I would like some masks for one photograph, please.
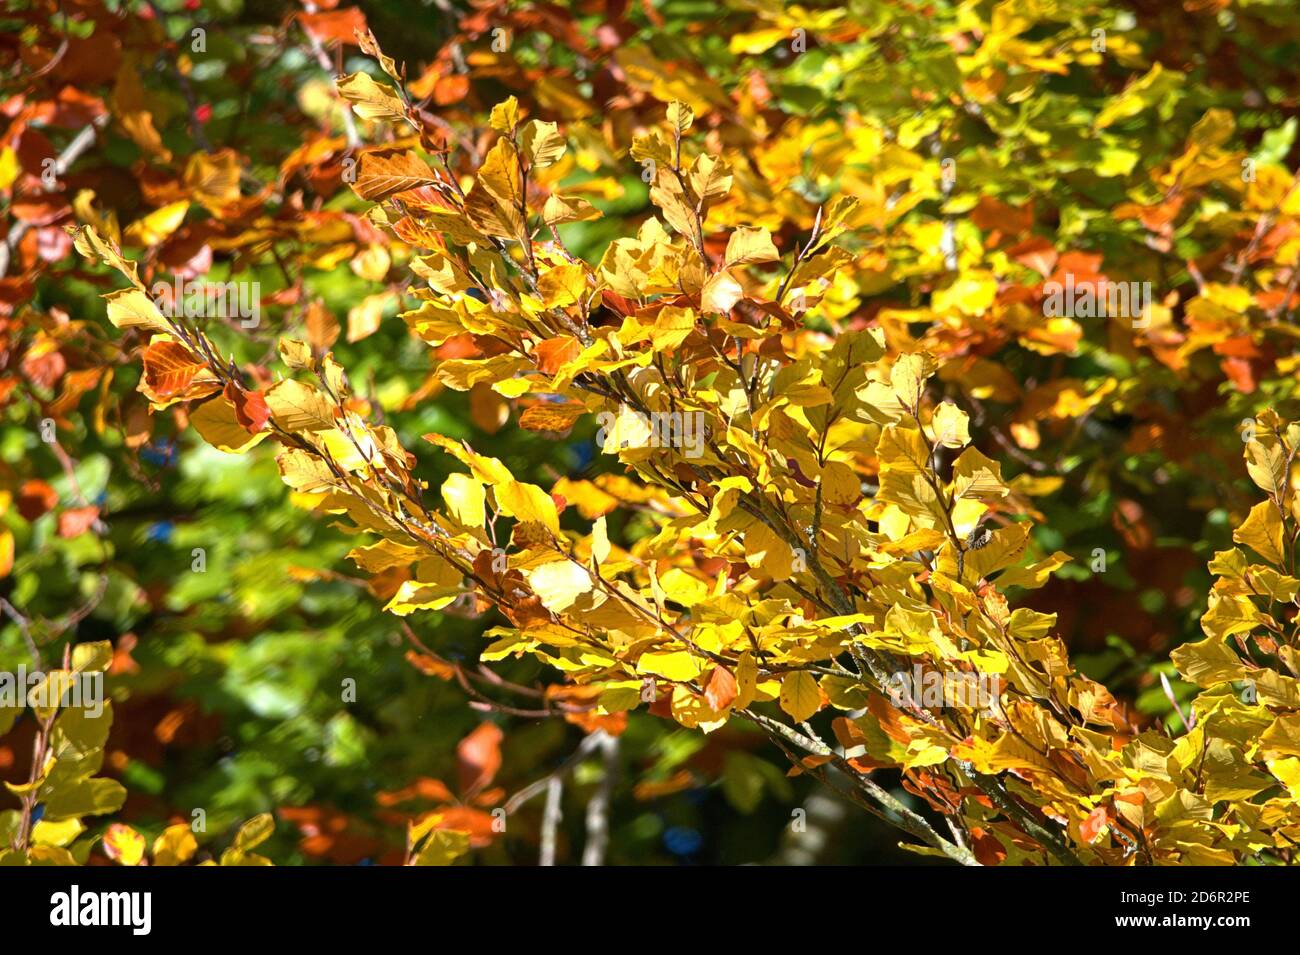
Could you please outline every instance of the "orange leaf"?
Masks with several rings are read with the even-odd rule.
[[[238,387],[232,382],[227,384],[223,392],[224,396],[234,404],[236,418],[240,425],[251,434],[257,434],[265,429],[271,415],[270,409],[260,391],[249,391]]]
[[[312,302],[307,308],[304,322],[310,344],[319,349],[329,349],[339,337],[341,330],[339,322],[318,298]]]
[[[533,431],[562,432],[569,430],[577,419],[586,412],[586,408],[578,403],[567,404],[541,403],[527,408],[520,416],[519,423],[522,428]]]
[[[491,722],[483,722],[457,745],[460,788],[463,795],[481,789],[492,781],[501,766],[500,744],[503,737],[501,729]]]
[[[540,342],[535,348],[535,359],[538,370],[547,375],[553,375],[565,364],[576,358],[580,352],[578,340],[570,336],[562,336]]]
[[[424,675],[437,677],[446,680],[451,679],[455,674],[454,668],[448,663],[426,654],[420,653],[414,650],[407,650],[405,659]]]
[[[353,187],[354,191],[365,200],[378,201],[400,192],[436,183],[438,180],[426,163],[410,150],[398,148],[389,148],[362,152],[358,159],[357,180]]]
[[[183,393],[193,380],[198,371],[205,367],[204,363],[195,360],[188,350],[180,344],[169,341],[161,341],[149,344],[142,356],[145,379],[149,387],[161,398]]]
[[[435,85],[433,95],[436,105],[444,106],[458,102],[466,96],[469,90],[469,79],[462,75],[457,74],[440,78]]]
[[[345,9],[314,13],[301,13],[297,15],[305,30],[318,41],[334,41],[350,45],[358,45],[353,31],[367,32],[365,15],[357,6]]]
[[[719,665],[714,667],[709,681],[704,692],[705,698],[710,708],[715,711],[721,710],[730,704],[735,698],[737,694],[737,683],[733,675],[726,667]]]
[[[99,508],[95,506],[88,506],[65,510],[59,515],[58,524],[58,532],[60,537],[67,539],[78,537],[92,526],[99,516]]]
[[[479,382],[472,387],[470,393],[470,417],[475,426],[489,434],[495,434],[509,418],[509,402],[495,391],[486,382]]]
[[[1080,834],[1086,843],[1094,843],[1108,826],[1108,815],[1105,806],[1094,809],[1080,825]]]

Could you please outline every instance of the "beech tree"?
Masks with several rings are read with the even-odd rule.
[[[1296,35],[1295,16],[1266,5],[1223,7],[1218,18],[1090,4],[1001,4],[725,10],[726,34],[692,16],[502,4],[467,13],[419,75],[385,53],[358,12],[310,10],[299,18],[322,80],[346,46],[363,56],[312,94],[319,129],[279,161],[274,196],[235,148],[200,142],[183,158],[148,134],[150,111],[117,92],[118,124],[157,167],[141,180],[152,209],[124,227],[97,192],[27,219],[11,250],[35,241],[20,302],[46,267],[112,280],[101,310],[116,335],[92,338],[71,408],[111,369],[138,369],[139,432],[166,421],[226,455],[274,456],[287,504],[344,546],[354,568],[313,570],[362,580],[420,672],[460,686],[483,711],[529,720],[556,717],[586,733],[570,760],[510,797],[494,789],[502,731],[490,720],[460,741],[460,791],[439,784],[436,808],[406,817],[402,861],[441,865],[488,850],[530,798],[547,792],[538,850],[551,862],[562,780],[581,761],[603,755],[600,783],[587,799],[588,862],[604,859],[620,738],[633,719],[714,739],[760,733],[791,777],[810,777],[899,831],[905,850],[968,865],[1288,864],[1300,833],[1300,673],[1295,656],[1297,595],[1293,299],[1297,290],[1295,173],[1282,38]],[[36,758],[14,822],[13,861],[68,861],[84,815],[116,813],[124,793],[92,778],[94,758],[64,779]],[[593,463],[522,475],[479,440],[497,436],[533,447],[593,440]],[[66,784],[105,795],[57,833],[35,839],[30,816]],[[428,364],[416,386],[383,387],[385,330],[398,323]],[[106,721],[78,742],[82,716],[33,708],[39,754],[66,738],[89,753],[103,746]],[[342,263],[374,289],[349,303],[346,339],[318,292]],[[444,652],[436,623],[455,614],[479,621],[483,638],[473,667]],[[34,301],[15,310],[34,362],[64,335]],[[257,863],[272,820],[260,814],[236,833],[222,861]],[[470,422],[417,431],[388,415],[454,401]],[[140,862],[146,841],[131,825],[113,823],[102,845],[117,861]],[[107,664],[113,647],[68,638],[63,673]],[[1264,53],[1225,76],[1219,43]],[[155,865],[186,835],[173,824],[153,847]],[[544,683],[512,681],[509,668],[527,658]],[[38,175],[25,163],[8,185],[35,192]],[[42,255],[66,234],[77,256]],[[192,90],[181,121],[201,130]],[[1091,612],[1116,643],[1093,640]]]

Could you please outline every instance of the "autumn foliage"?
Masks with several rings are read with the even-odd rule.
[[[572,728],[578,750],[550,779],[603,752],[603,779],[587,797],[591,859],[603,860],[616,786],[646,801],[719,777],[728,797],[784,785],[752,763],[780,760],[788,780],[821,784],[898,830],[907,851],[969,865],[1288,865],[1300,840],[1299,405],[1294,311],[1300,268],[1293,57],[1300,18],[1283,5],[981,3],[802,8],[724,3],[725,31],[706,15],[623,4],[480,4],[449,20],[439,45],[402,62],[358,9],[287,14],[317,77],[300,92],[299,142],[250,137],[203,120],[189,34],[151,17],[83,12],[93,30],[58,55],[52,35],[25,46],[1,157],[13,261],[3,287],[12,427],[38,448],[40,422],[53,422],[65,495],[10,465],[8,550],[43,543],[26,528],[57,509],[57,535],[108,544],[113,507],[76,495],[75,443],[94,432],[129,474],[162,434],[276,467],[271,549],[308,534],[329,557],[292,572],[307,587],[350,581],[383,631],[399,635],[409,673],[463,692],[486,720],[443,747],[457,762],[454,786],[413,767],[378,797],[367,836],[399,861],[433,864],[489,858],[537,787],[508,796],[497,783],[511,734],[536,723]],[[145,837],[121,820],[75,844],[85,817],[119,812],[127,789],[98,773],[108,722],[32,707],[36,753],[5,839],[13,862],[142,861]],[[59,153],[40,130],[84,127],[130,153],[139,203],[120,216],[108,185],[59,167],[56,189],[41,186],[41,161]],[[65,646],[63,672],[130,672],[124,633],[91,642],[75,619],[33,641],[29,617],[7,602],[13,656]],[[291,796],[265,809],[299,830],[305,855],[346,854],[354,823]],[[717,748],[689,772],[627,757],[618,780],[618,742],[644,733],[653,754],[682,728]],[[254,287],[253,315],[179,301],[194,280]],[[129,66],[159,52],[174,77],[173,130]],[[272,818],[255,815],[213,859],[260,865]],[[198,849],[172,804],[151,862],[188,861]],[[68,79],[75,43],[115,49],[116,70]],[[473,621],[471,660],[440,642],[448,620]],[[93,284],[70,314],[49,287]],[[129,568],[136,543],[115,545],[112,563]],[[982,698],[933,688],[992,687]]]

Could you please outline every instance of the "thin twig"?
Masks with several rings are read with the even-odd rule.
[[[609,813],[612,791],[616,780],[618,768],[618,738],[603,731],[592,734],[601,738],[598,745],[603,757],[603,774],[596,791],[588,802],[586,816],[586,839],[582,860],[584,866],[603,866],[610,838]]]
[[[557,834],[559,824],[562,818],[563,777],[557,775],[553,775],[547,779],[546,790],[547,794],[543,816],[539,865],[545,867],[554,866],[555,862]]]

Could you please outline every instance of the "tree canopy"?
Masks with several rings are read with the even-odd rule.
[[[7,85],[0,162],[6,233],[0,248],[0,668],[40,677],[0,702],[0,861],[8,864],[585,863],[934,860],[972,865],[1288,865],[1300,840],[1300,520],[1297,301],[1300,267],[1296,68],[1300,15],[1289,2],[902,2],[526,2],[258,5],[18,2],[1,15]],[[841,835],[818,855],[804,836],[819,826]]]

